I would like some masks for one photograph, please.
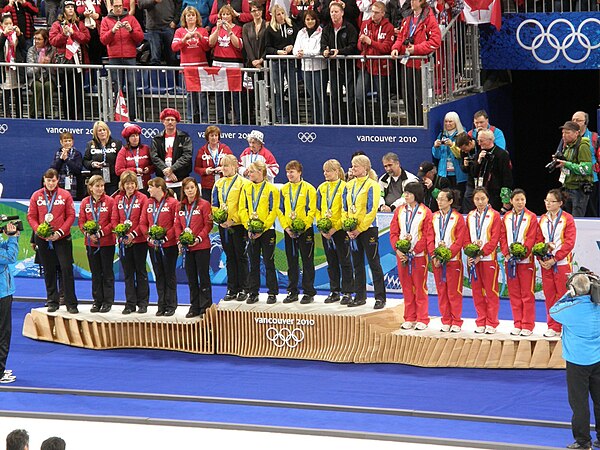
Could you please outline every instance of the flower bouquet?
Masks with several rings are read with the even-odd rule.
[[[452,253],[450,249],[445,246],[441,245],[434,249],[434,256],[441,264],[445,264],[450,261],[452,257]]]
[[[346,218],[342,223],[342,229],[345,231],[355,231],[358,225],[358,219],[354,218]]]
[[[258,219],[251,219],[248,223],[247,228],[250,233],[258,234],[261,233],[265,231],[264,223],[262,220]]]
[[[396,250],[397,250],[405,254],[409,253],[411,248],[411,243],[409,240],[405,239],[401,239],[396,242],[395,246]]]
[[[481,255],[481,249],[479,245],[472,243],[471,243],[464,247],[464,252],[467,257],[474,259]]]
[[[292,232],[298,235],[304,232],[306,228],[306,225],[302,219],[296,218],[297,219],[293,219],[290,225],[290,230],[291,228]]]
[[[213,221],[218,224],[222,224],[228,220],[228,211],[224,209],[220,208],[213,211]]]
[[[547,243],[542,242],[535,244],[532,249],[532,252],[534,256],[541,258],[539,259],[545,260],[550,259],[552,256],[550,252],[550,247]]]
[[[131,229],[131,224],[127,223],[120,223],[115,227],[113,231],[117,236],[117,237],[121,239],[126,237]]]
[[[182,246],[186,247],[186,248],[194,244],[196,239],[192,233],[188,231],[185,231],[180,234],[179,238],[179,242],[180,242]]]
[[[50,237],[54,232],[53,228],[52,227],[49,223],[45,222],[42,222],[38,227],[36,231],[36,234],[41,238],[46,239]]]
[[[520,260],[526,257],[527,253],[527,248],[522,244],[518,242],[513,242],[509,247],[509,252],[511,256],[517,260]]]
[[[333,226],[331,219],[327,218],[321,218],[321,219],[317,221],[317,228],[320,232],[324,233],[328,233],[331,229]]]
[[[87,234],[91,236],[91,235],[95,235],[99,233],[100,229],[98,222],[91,220],[89,220],[84,223],[83,227],[83,231]]]
[[[154,241],[159,241],[163,240],[166,236],[166,231],[162,226],[156,225],[154,225],[149,228],[148,233],[149,238]]]

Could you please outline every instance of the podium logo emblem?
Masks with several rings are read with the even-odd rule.
[[[267,339],[273,343],[277,348],[281,348],[285,346],[291,349],[296,348],[304,339],[305,335],[303,330],[298,328],[291,330],[289,328],[285,327],[278,329],[274,327],[271,327],[266,330],[266,335]]]

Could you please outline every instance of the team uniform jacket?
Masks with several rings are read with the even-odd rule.
[[[153,215],[156,210],[159,206],[162,203],[153,198],[149,198],[147,204],[146,213],[143,219],[144,225],[147,229],[154,225],[158,225],[164,228],[166,232],[166,237],[162,244],[163,247],[169,247],[177,245],[177,240],[176,227],[174,226],[175,218],[179,207],[179,203],[174,197],[168,197],[165,201],[158,219],[157,223],[154,222]],[[149,246],[154,247],[154,242],[151,240],[148,241]]]
[[[407,235],[411,235],[411,250],[415,257],[425,256],[427,249],[427,243],[433,240],[432,213],[426,206],[421,203],[416,205],[417,210],[409,230],[408,226],[407,213],[410,218],[410,207],[405,204],[395,209],[393,218],[390,224],[390,240],[393,248],[395,249],[396,242],[401,239],[405,239]]]
[[[130,232],[134,237],[133,244],[142,243],[146,241],[147,227],[145,220],[148,198],[139,191],[136,191],[131,198],[127,198],[124,193],[118,192],[114,198],[114,204],[112,216],[112,222],[114,227],[125,222],[126,218],[126,208],[131,206],[131,211],[129,219],[132,223]],[[133,206],[130,205],[133,200]]]
[[[507,259],[510,257],[509,248],[513,242],[518,242],[524,245],[527,250],[527,256],[516,263],[521,264],[529,264],[533,262],[531,255],[532,248],[536,241],[539,231],[537,219],[536,215],[525,208],[525,212],[516,239],[513,237],[512,226],[514,214],[513,210],[506,213],[503,218],[504,225],[501,229],[501,237],[500,242],[502,252]]]
[[[118,152],[116,160],[115,169],[116,175],[120,177],[123,172],[127,170],[132,170],[137,176],[137,167],[143,169],[148,168],[148,172],[141,174],[145,188],[146,187],[155,169],[152,163],[150,155],[150,148],[144,144],[140,144],[137,149],[131,149],[127,146],[122,147],[120,151]],[[137,166],[136,163],[136,158],[137,160]]]
[[[0,242],[0,298],[7,297],[15,293],[15,285],[9,265],[17,262],[19,250],[19,236],[9,236],[6,240]]]
[[[385,17],[377,24],[370,19],[362,23],[360,34],[369,37],[372,41],[370,45],[367,45],[358,40],[358,48],[362,55],[368,56],[371,55],[377,56],[390,54],[394,40],[395,34],[393,25]],[[364,62],[359,59],[358,66],[359,69],[366,68],[368,72],[373,75],[389,76],[389,60],[385,59],[369,59]]]
[[[482,261],[497,261],[497,254],[496,250],[500,239],[502,227],[502,219],[499,213],[490,206],[486,210],[484,210],[485,217],[482,224],[481,234],[479,238],[477,236],[477,221],[481,221],[481,217],[476,209],[469,212],[466,219],[466,223],[469,235],[465,240],[464,245],[481,241],[480,247],[482,254],[479,259]]]
[[[237,25],[233,25],[231,30],[235,36],[237,36],[241,45],[240,48],[236,48],[231,42],[231,39],[224,27],[219,30],[217,41],[213,50],[213,59],[215,62],[219,62],[243,64],[243,53],[242,28]],[[220,66],[220,64],[212,64],[215,66]]]
[[[325,217],[328,209],[327,200],[328,202],[328,195],[333,198],[331,205],[331,220],[333,229],[338,230],[342,230],[342,217],[343,207],[342,205],[343,199],[342,195],[346,185],[345,181],[340,179],[335,181],[325,182],[320,185],[317,190],[316,213],[315,217],[317,221]]]
[[[539,222],[539,226],[545,242],[548,243],[553,242],[555,247],[551,252],[558,266],[569,265],[572,259],[572,251],[574,247],[576,239],[576,226],[572,215],[566,212],[561,210],[561,216],[556,226],[554,233],[554,239],[550,242],[550,235],[555,220],[551,220],[547,214],[541,215]]]
[[[308,182],[303,180],[297,183],[286,183],[280,190],[281,206],[278,212],[279,220],[283,229],[290,228],[292,220],[291,216],[292,211],[296,214],[296,218],[304,220],[305,226],[305,230],[312,228],[316,213],[316,189]],[[295,209],[292,210],[291,200],[296,198],[297,192],[298,198]]]
[[[103,193],[98,201],[93,201],[92,195],[85,198],[81,201],[78,221],[80,230],[84,233],[84,224],[88,221],[94,220],[92,208],[98,211],[98,223],[100,227],[99,236],[99,241],[97,245],[88,243],[85,245],[97,246],[101,247],[115,245],[115,236],[112,232],[113,228],[112,215],[113,213],[114,199]]]
[[[381,192],[381,188],[377,181],[365,176],[366,177],[354,178],[348,182],[345,187],[342,195],[343,199],[343,211],[342,220],[349,218],[358,218],[358,223],[357,230],[362,233],[371,227],[376,226],[376,216],[378,209]],[[353,198],[355,197],[354,205],[356,209],[356,213],[352,212]]]
[[[247,183],[243,186],[239,201],[239,214],[241,222],[246,228],[248,223],[251,218],[253,213],[256,212],[259,218],[264,224],[264,229],[267,230],[272,228],[276,219],[280,202],[280,194],[278,189],[270,182],[265,180],[261,183]],[[256,199],[264,182],[266,184],[260,196],[256,211],[254,211],[252,196],[253,191]]]
[[[225,203],[224,197],[233,182],[233,187],[228,191],[226,204],[228,213],[228,220],[232,220],[236,225],[242,223],[240,218],[239,209],[239,204],[242,193],[243,187],[251,182],[237,174],[232,177],[222,177],[217,180],[213,188],[212,197],[213,200],[212,205],[214,209],[220,209]]]
[[[194,170],[201,178],[201,187],[204,189],[212,189],[216,180],[215,173],[207,174],[206,169],[218,167],[220,158],[227,154],[232,154],[231,149],[225,144],[218,142],[218,149],[216,161],[213,159],[208,143],[199,149],[196,158],[194,166]]]
[[[172,50],[175,52],[180,51],[180,60],[181,66],[208,66],[206,54],[210,49],[208,40],[209,38],[208,31],[202,27],[197,28],[193,31],[200,36],[189,39],[185,44],[182,39],[187,35],[188,31],[186,28],[182,27],[176,30],[171,46]]]
[[[91,175],[102,175],[102,168],[92,168],[92,162],[102,162],[105,160],[110,170],[110,184],[118,184],[118,178],[115,171],[117,155],[122,146],[121,142],[117,141],[110,137],[105,146],[105,153],[103,154],[102,146],[93,139],[88,142],[83,159],[83,166],[90,171]]]
[[[466,236],[466,228],[463,216],[454,209],[453,208],[451,214],[448,220],[448,223],[443,241],[446,247],[452,251],[452,257],[450,261],[461,261],[461,251],[463,246],[463,242]],[[433,231],[432,235],[433,239],[428,240],[428,250],[431,256],[434,252],[434,250],[442,243],[441,234],[442,229],[440,219],[445,219],[445,214],[439,211],[438,211],[433,214],[432,219]]]
[[[56,188],[54,192],[47,192],[48,200],[50,201],[55,191],[57,195],[52,208],[53,219],[50,223],[51,227],[63,237],[71,235],[70,229],[75,220],[75,210],[73,200],[69,192],[61,188]],[[48,212],[44,194],[45,188],[41,188],[31,196],[27,217],[29,223],[32,229],[36,231],[40,224],[45,221],[45,216]]]
[[[135,17],[125,12],[120,16],[116,16],[112,11],[107,16],[103,18],[100,27],[100,42],[107,47],[108,58],[136,58],[137,52],[136,45],[138,45],[144,40],[144,33],[139,23]],[[132,28],[131,33],[124,27],[119,28],[115,33],[111,32],[113,28],[118,21],[123,22],[128,22]]]
[[[211,244],[209,234],[213,226],[210,203],[200,197],[197,201],[192,213],[189,227],[192,231],[193,235],[201,241],[188,247],[189,251],[205,250],[211,248]],[[175,222],[176,234],[178,236],[183,232],[186,227],[186,215],[190,205],[186,197],[179,205]]]
[[[171,168],[179,181],[190,175],[192,168],[192,155],[193,151],[192,142],[190,136],[185,132],[177,129],[173,145],[172,163]],[[164,177],[163,171],[167,168],[165,161],[167,150],[165,147],[165,131],[153,138],[150,153],[152,162],[155,167],[157,177]]]
[[[414,40],[414,51],[413,56],[422,56],[431,54],[439,48],[441,44],[441,33],[433,12],[430,7],[425,7],[422,11],[418,18],[412,14],[403,20],[395,43],[392,48],[398,51],[400,55],[406,54],[406,47],[404,44],[411,34],[411,28],[416,25],[412,37]],[[419,69],[421,66],[421,59],[410,59],[407,63],[407,67]]]
[[[88,63],[88,57],[86,49],[86,45],[90,40],[91,38],[89,30],[85,26],[84,21],[80,20],[73,24],[73,33],[71,37],[72,40],[80,43],[83,60],[82,63]],[[52,25],[49,32],[49,41],[52,46],[56,48],[58,54],[65,54],[68,37],[63,32],[62,26],[60,21],[55,21]]]
[[[272,183],[279,172],[279,165],[271,152],[267,148],[263,146],[258,153],[253,153],[250,147],[245,149],[240,156],[240,164],[239,173],[243,175],[245,171],[253,162],[260,161],[264,162],[267,166],[267,179]]]

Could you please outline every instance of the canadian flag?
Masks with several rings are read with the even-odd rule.
[[[226,91],[235,92],[240,92],[242,89],[242,73],[240,68],[210,67],[199,67],[188,67],[184,68],[184,72],[186,84],[186,89],[191,92],[222,92]]]
[[[500,0],[465,0],[464,4],[463,15],[466,23],[477,24],[491,23],[497,30],[500,30],[502,23],[502,16]]]
[[[129,121],[129,115],[127,105],[121,89],[120,88],[117,98],[115,110],[114,120],[116,121],[125,122]]]

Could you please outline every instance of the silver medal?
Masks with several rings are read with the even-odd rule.
[[[51,213],[47,213],[45,216],[45,222],[50,223],[54,218],[53,214]]]
[[[188,227],[187,226],[184,230],[184,232],[192,234],[190,233],[192,233],[192,229]]]
[[[125,219],[124,224],[131,227],[133,224],[131,220],[126,220]]]

